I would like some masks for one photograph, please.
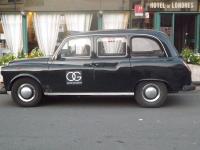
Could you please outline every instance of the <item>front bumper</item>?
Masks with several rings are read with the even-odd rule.
[[[191,91],[196,89],[196,86],[192,84],[190,85],[184,85],[182,89],[184,91]]]

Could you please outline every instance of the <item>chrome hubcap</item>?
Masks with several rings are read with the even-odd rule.
[[[18,96],[22,101],[27,102],[28,102],[34,99],[35,97],[35,89],[32,85],[28,84],[24,84],[20,86],[18,90]]]
[[[154,84],[149,84],[145,86],[144,85],[143,91],[143,95],[142,95],[144,99],[148,102],[154,102],[159,99],[160,95],[160,90],[158,86]]]

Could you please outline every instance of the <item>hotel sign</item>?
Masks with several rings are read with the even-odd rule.
[[[198,11],[198,0],[149,0],[146,4],[146,9],[147,7],[148,11]]]

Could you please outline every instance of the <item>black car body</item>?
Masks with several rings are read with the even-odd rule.
[[[175,48],[170,42],[169,38],[164,33],[151,30],[110,30],[108,31],[95,31],[78,34],[65,38],[52,57],[31,59],[15,61],[2,68],[2,74],[6,91],[11,92],[14,100],[19,104],[23,106],[32,106],[38,104],[40,100],[35,102],[34,99],[38,99],[36,91],[40,90],[39,95],[41,100],[41,95],[48,95],[52,96],[57,95],[135,95],[136,100],[143,106],[148,107],[156,107],[161,105],[166,97],[166,93],[174,93],[191,86],[191,73],[184,61],[178,54]],[[159,98],[163,100],[158,101]]]

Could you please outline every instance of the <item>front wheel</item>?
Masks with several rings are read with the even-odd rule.
[[[27,78],[21,78],[14,82],[11,92],[13,100],[19,105],[25,107],[31,107],[36,106],[41,102],[42,96],[42,91],[40,85],[35,81],[31,79]]]
[[[142,106],[143,107],[159,107],[165,102],[167,95],[168,92],[167,91],[166,85],[164,83],[160,82],[148,81],[150,82],[143,82],[139,83],[139,84],[136,89],[135,94],[135,98],[138,104]]]

